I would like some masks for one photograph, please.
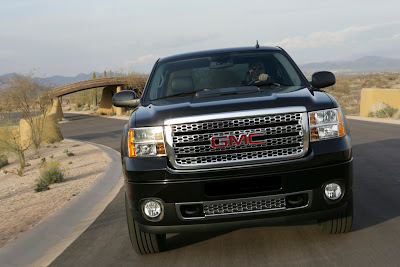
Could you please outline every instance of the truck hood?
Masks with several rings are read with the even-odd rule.
[[[204,115],[216,113],[228,112],[285,107],[300,106],[305,107],[307,111],[312,111],[333,108],[338,104],[332,102],[327,93],[320,91],[316,91],[310,92],[309,88],[303,88],[293,91],[293,87],[289,87],[277,93],[271,93],[271,90],[264,89],[259,92],[255,92],[244,94],[221,95],[204,97],[189,96],[181,97],[174,97],[151,101],[150,105],[144,106],[139,106],[133,113],[128,124],[130,128],[164,125],[165,120],[173,118],[198,115]]]

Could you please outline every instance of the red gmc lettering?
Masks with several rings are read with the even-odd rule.
[[[220,147],[224,147],[228,146],[228,140],[226,140],[227,138],[227,136],[224,136],[220,137],[212,137],[211,140],[211,146],[215,148]],[[215,141],[218,140],[219,140],[219,144],[217,145]]]
[[[248,144],[247,137],[246,135],[240,135],[239,140],[237,140],[235,136],[229,136],[229,145],[231,146],[233,145],[233,141],[236,145],[240,145],[244,140],[244,144]]]
[[[254,141],[252,140],[253,136],[262,136],[265,134],[263,133],[253,133],[248,135],[249,139],[248,137],[249,141],[249,144],[258,144],[266,142],[264,141],[266,140]]]
[[[211,146],[215,148],[231,146],[236,145],[238,146],[242,144],[248,145],[246,144],[260,144],[265,142],[265,140],[255,141],[253,141],[253,137],[256,136],[262,136],[265,134],[263,133],[251,133],[253,134],[245,135],[240,135],[237,139],[236,136],[230,136],[212,137],[211,140]],[[218,145],[216,141],[216,140],[218,140]]]

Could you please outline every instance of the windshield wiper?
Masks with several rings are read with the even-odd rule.
[[[272,85],[280,87],[285,86],[292,86],[290,85],[285,84],[269,81],[263,81],[261,82],[255,83],[254,86],[261,87],[266,86],[270,86]]]
[[[188,92],[187,92],[175,94],[162,97],[156,99],[152,99],[155,100],[164,99],[174,97],[187,96],[195,94],[200,91],[203,91],[204,89],[201,90]]]

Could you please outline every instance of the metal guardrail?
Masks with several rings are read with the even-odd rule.
[[[99,78],[71,83],[68,84],[55,87],[51,94],[52,97],[57,97],[71,93],[87,89],[109,86],[114,85],[124,85],[128,84],[128,79],[124,77],[108,77],[104,78]]]

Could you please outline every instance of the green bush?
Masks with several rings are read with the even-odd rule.
[[[63,152],[64,153],[69,157],[74,156],[76,155],[72,152],[69,152],[68,149],[64,149]]]
[[[54,160],[49,162],[45,162],[39,169],[39,179],[36,180],[36,186],[35,191],[38,192],[44,191],[49,189],[49,185],[55,183],[59,183],[64,181],[65,171],[61,166],[60,162],[56,160]]]
[[[0,168],[1,168],[9,164],[7,156],[3,154],[0,154]]]
[[[392,107],[388,106],[375,112],[375,116],[379,118],[389,118],[393,116],[393,115],[399,110]]]

